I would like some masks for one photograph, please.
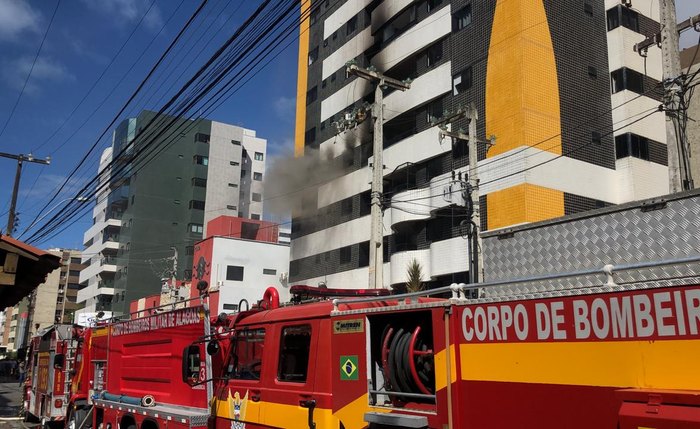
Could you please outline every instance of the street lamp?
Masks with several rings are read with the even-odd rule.
[[[33,221],[24,231],[20,236],[20,238],[28,231],[35,225],[45,218],[53,211],[66,202],[75,200],[82,203],[89,201],[89,198],[84,196],[73,197],[64,199],[60,201],[48,210],[41,216]]]

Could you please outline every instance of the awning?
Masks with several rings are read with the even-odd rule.
[[[60,267],[60,257],[34,247],[8,236],[0,234],[0,310],[15,305],[46,279],[47,274]]]

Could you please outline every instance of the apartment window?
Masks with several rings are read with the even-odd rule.
[[[207,166],[208,164],[208,158],[207,156],[199,155],[194,155],[193,159],[194,163],[199,165],[203,165]]]
[[[616,93],[621,91],[626,90],[641,94],[643,93],[643,75],[637,71],[624,67],[611,72],[611,81],[612,93]]]
[[[197,187],[206,187],[207,183],[207,179],[195,177],[196,178],[192,178],[191,183],[192,181],[192,186]]]
[[[346,34],[349,35],[356,31],[357,27],[357,16],[353,16],[350,20],[347,21],[346,28]]]
[[[427,3],[427,11],[430,12],[434,10],[442,4],[442,0],[429,0],[425,3]]]
[[[263,275],[276,275],[276,273],[277,273],[275,269],[263,269]]]
[[[257,202],[261,202],[262,198],[260,193],[252,193],[252,201]]]
[[[645,160],[649,160],[649,140],[645,137],[632,133],[625,133],[615,137],[616,149],[616,158],[619,159],[627,157],[633,157]]]
[[[309,52],[308,59],[308,65],[312,65],[318,58],[318,56],[319,48],[317,47],[315,48]]]
[[[628,7],[621,4],[607,11],[607,20],[608,32],[620,26],[622,26],[638,33],[640,32],[639,25],[639,14],[635,11]]]
[[[443,104],[442,99],[436,99],[428,105],[426,111],[427,115],[426,119],[428,123],[436,122],[442,118],[443,114]]]
[[[304,383],[307,378],[310,353],[311,335],[311,325],[300,325],[298,326],[290,326],[283,328],[281,337],[280,352],[277,378],[279,381],[290,382]]]
[[[397,15],[389,22],[385,24],[381,31],[381,43],[386,44],[400,35],[413,25],[416,21],[416,7],[413,5]]]
[[[231,265],[227,266],[226,276],[226,280],[235,281],[243,281],[244,275],[244,267],[242,266],[234,266]]]
[[[590,78],[595,79],[597,78],[597,68],[593,66],[588,66],[587,71]]]
[[[313,127],[312,128],[306,131],[305,134],[305,144],[308,145],[315,142],[316,138],[316,129],[317,128]]]
[[[224,310],[228,310],[237,311],[238,309],[238,305],[236,304],[223,304],[223,308]]]
[[[427,66],[432,67],[436,64],[442,59],[443,55],[443,47],[441,41],[434,44],[427,49]]]
[[[584,5],[584,13],[590,17],[593,17],[594,15],[594,10],[592,4],[585,2]]]
[[[197,233],[203,233],[203,225],[201,224],[192,223],[188,224],[188,229],[190,232]]]
[[[233,183],[229,183],[228,186],[230,187],[237,188],[238,186],[238,184]]]
[[[260,214],[251,213],[251,219],[256,220],[260,220]]]
[[[471,24],[472,19],[472,15],[471,4],[469,4],[464,7],[453,14],[452,19],[452,31],[459,31],[465,28]]]
[[[253,175],[253,180],[260,181],[262,181],[263,177],[263,174],[258,172],[254,172]]]
[[[237,210],[237,206],[233,205],[227,205],[227,209],[232,210]]]
[[[239,166],[240,164],[239,162],[235,161],[230,161],[230,165],[233,166]]]
[[[189,208],[191,209],[204,210],[205,206],[205,202],[200,200],[190,200],[189,204]]]
[[[237,140],[231,140],[231,142],[233,145],[240,146],[241,144],[241,142]]]
[[[351,261],[351,249],[350,245],[345,247],[341,248],[339,253],[340,253],[339,257],[340,261],[341,264],[348,263]]]
[[[312,103],[312,102],[316,101],[317,97],[317,87],[315,86],[308,91],[307,90],[306,103],[308,105]]]
[[[601,133],[596,131],[592,131],[591,136],[591,140],[593,144],[597,145],[601,145],[602,141],[602,137]]]
[[[453,76],[453,95],[457,95],[471,88],[473,83],[472,78],[472,67],[470,66],[458,73]]]
[[[202,133],[198,133],[196,134],[195,135],[195,142],[209,143],[210,141],[210,135]]]
[[[254,155],[254,159],[257,161],[263,161],[264,159],[264,154],[260,152],[255,152]]]

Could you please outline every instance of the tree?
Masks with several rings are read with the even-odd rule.
[[[414,258],[407,266],[407,277],[406,288],[408,292],[417,292],[423,289],[422,276],[422,267],[418,261]]]

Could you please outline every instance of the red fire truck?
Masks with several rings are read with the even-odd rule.
[[[259,304],[234,314],[209,317],[206,305],[172,310],[86,329],[81,336],[77,356],[66,420],[76,428],[141,429],[207,427],[213,429],[264,428],[501,428],[520,427],[559,428],[680,429],[700,427],[700,375],[696,369],[700,352],[700,286],[695,278],[616,285],[609,274],[608,282],[595,287],[547,289],[533,288],[526,293],[496,292],[467,300],[468,285],[455,285],[419,294],[384,296],[369,290],[368,296],[332,298],[341,292],[328,289],[293,287],[296,303],[281,306],[274,289],[269,289]],[[484,290],[502,287],[485,284]]]
[[[700,427],[700,374],[697,370],[700,353],[700,284],[667,281],[617,285],[611,281],[599,287],[541,290],[521,294],[505,293],[478,299],[465,299],[466,285],[453,285],[429,293],[452,293],[452,299],[421,297],[416,294],[389,297],[345,298],[277,308],[270,304],[237,314],[232,322],[233,334],[227,338],[212,337],[206,349],[213,356],[224,356],[225,347],[210,344],[230,342],[222,373],[217,373],[211,408],[214,428],[493,428],[530,427],[547,428],[675,429]],[[203,347],[190,347],[184,357],[187,362],[202,360]],[[183,380],[192,383],[192,374],[183,373]]]
[[[71,354],[75,347],[71,325],[55,325],[45,329],[32,338],[27,356],[28,374],[25,395],[25,409],[30,416],[44,423],[63,420],[66,414],[68,393],[68,375],[70,371]]]

